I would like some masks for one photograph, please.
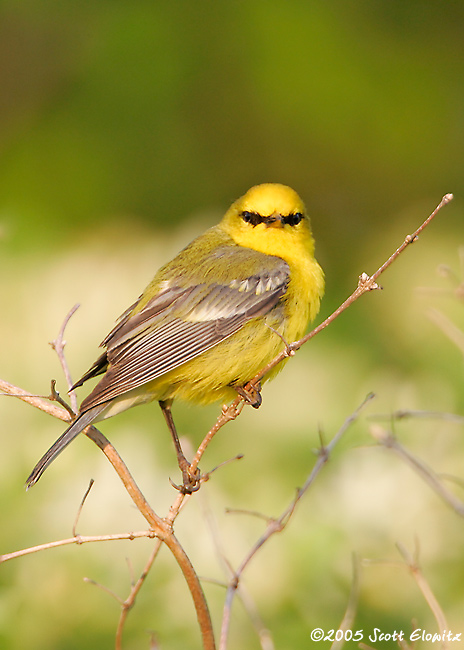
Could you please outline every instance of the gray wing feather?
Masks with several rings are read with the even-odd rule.
[[[125,316],[106,338],[108,369],[104,377],[82,404],[81,412],[120,396],[151,381],[189,361],[216,345],[236,332],[249,320],[269,312],[286,292],[289,279],[289,266],[282,260],[270,271],[241,280],[234,280],[227,284],[199,284],[189,288],[170,287],[156,296],[139,312],[132,316]]]

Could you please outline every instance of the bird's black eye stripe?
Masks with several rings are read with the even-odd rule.
[[[285,217],[283,217],[283,220],[284,224],[287,224],[291,226],[295,226],[299,224],[303,218],[303,214],[298,212],[289,215]]]
[[[247,211],[243,211],[240,215],[245,222],[250,223],[253,227],[261,223],[269,224],[270,223],[276,221],[276,217],[270,215],[269,217],[260,215],[259,213]],[[297,213],[292,213],[286,216],[281,217],[282,223],[293,227],[299,224],[303,218],[303,214],[299,212],[295,212]]]
[[[249,223],[253,226],[257,225],[263,221],[263,217],[258,213],[248,211],[244,211],[240,214],[245,222]]]

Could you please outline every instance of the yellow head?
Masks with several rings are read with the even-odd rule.
[[[226,231],[234,240],[238,244],[264,253],[281,257],[288,260],[297,255],[303,254],[312,256],[314,251],[314,243],[311,232],[310,223],[304,204],[296,192],[288,186],[277,184],[267,183],[252,187],[246,194],[232,204],[219,226]]]

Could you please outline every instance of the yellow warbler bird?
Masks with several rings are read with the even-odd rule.
[[[186,491],[193,491],[198,480],[188,474],[189,463],[182,454],[170,410],[172,401],[177,398],[202,404],[233,399],[239,392],[256,407],[261,403],[259,392],[253,396],[242,389],[256,373],[280,352],[285,344],[301,337],[310,321],[316,316],[324,289],[323,272],[314,257],[314,242],[304,204],[295,191],[281,184],[261,184],[252,188],[232,205],[219,224],[206,231],[160,269],[136,303],[128,309],[102,343],[105,351],[74,388],[88,379],[103,374],[103,378],[83,401],[75,420],[36,465],[27,480],[27,487],[32,486],[58,454],[88,425],[113,416],[135,405],[155,400],[159,401],[174,440]],[[278,366],[264,378],[269,379],[279,370]]]

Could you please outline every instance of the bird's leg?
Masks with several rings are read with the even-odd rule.
[[[235,389],[240,396],[249,404],[255,408],[259,408],[262,402],[261,391],[261,384],[259,381],[254,384],[249,382],[243,386],[234,386]]]
[[[182,473],[183,481],[183,486],[176,486],[182,493],[189,494],[200,489],[200,472],[198,467],[193,474],[190,470],[190,464],[184,455],[181,446],[174,422],[171,410],[172,400],[160,400],[159,404],[165,419],[173,440],[177,456],[178,465]]]

